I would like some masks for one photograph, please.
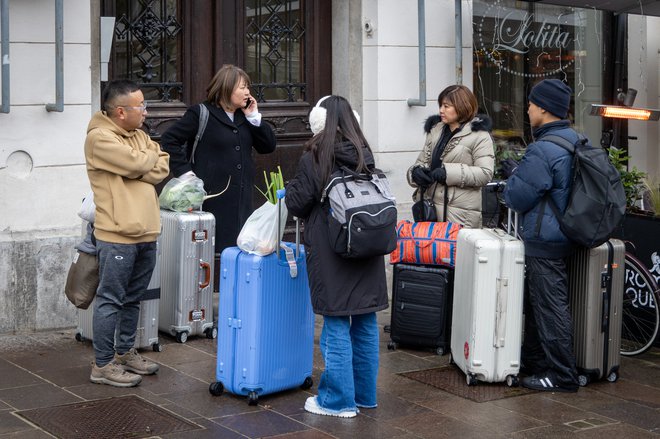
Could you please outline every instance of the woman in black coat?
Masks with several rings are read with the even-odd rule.
[[[312,413],[342,417],[355,417],[358,407],[376,408],[376,384],[378,369],[379,334],[375,312],[388,308],[388,302],[384,261],[383,256],[360,259],[345,259],[331,249],[328,237],[328,221],[326,208],[320,204],[321,193],[332,172],[343,165],[358,172],[368,172],[374,168],[374,157],[348,101],[338,95],[322,98],[310,114],[310,124],[314,130],[317,125],[322,130],[308,142],[295,176],[287,185],[285,201],[289,212],[305,220],[304,241],[307,257],[307,267],[314,312],[323,316],[324,323],[319,345],[326,365],[318,387],[318,395],[307,399],[304,409]]]
[[[192,178],[197,177],[203,180],[206,193],[212,195],[227,189],[222,195],[206,200],[201,208],[214,214],[216,221],[216,239],[215,250],[218,254],[226,247],[235,246],[238,234],[252,211],[252,191],[255,169],[251,154],[253,149],[262,154],[274,152],[276,145],[275,135],[267,124],[262,123],[256,100],[251,97],[249,87],[250,79],[242,69],[232,65],[225,65],[217,72],[207,88],[207,100],[203,104],[209,111],[207,126],[197,145],[194,156],[192,156],[192,147],[198,131],[200,110],[198,105],[191,106],[180,119],[163,134],[161,141],[162,149],[170,154],[170,168],[175,177]]]

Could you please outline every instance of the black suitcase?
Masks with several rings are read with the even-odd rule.
[[[434,348],[439,356],[449,351],[452,307],[453,283],[453,269],[443,267],[403,264],[394,264],[393,269],[392,300],[391,321],[389,328],[391,340],[388,344],[388,349],[395,350],[398,344],[414,347]]]

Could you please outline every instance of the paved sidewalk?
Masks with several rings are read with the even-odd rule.
[[[43,438],[54,437],[14,414],[18,411],[133,394],[199,425],[203,429],[157,436],[164,438],[238,438],[275,437],[297,439],[348,438],[599,438],[643,438],[660,436],[660,350],[655,349],[641,356],[622,359],[620,380],[615,383],[594,383],[575,394],[535,393],[480,403],[474,402],[401,376],[401,372],[430,368],[447,364],[448,356],[438,356],[432,353],[401,349],[392,352],[387,349],[388,335],[382,333],[379,384],[379,408],[363,411],[354,419],[338,419],[306,413],[303,409],[305,399],[315,391],[323,365],[316,345],[314,365],[314,387],[307,392],[299,389],[260,397],[258,406],[248,406],[245,398],[226,394],[216,397],[209,395],[208,386],[214,380],[216,341],[193,336],[184,344],[179,344],[173,338],[160,334],[164,352],[142,351],[144,355],[162,364],[158,375],[145,377],[137,388],[121,389],[89,383],[90,366],[93,356],[91,342],[77,342],[72,329],[47,333],[0,335],[0,438]],[[389,311],[378,314],[380,326],[389,323]],[[317,319],[316,343],[321,330]]]

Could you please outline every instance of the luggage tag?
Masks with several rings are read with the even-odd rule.
[[[296,278],[298,274],[298,269],[293,249],[292,249],[282,242],[280,242],[280,246],[282,250],[284,250],[286,261],[289,266],[290,274],[291,278]]]
[[[281,241],[283,236],[279,236],[278,237],[280,247],[284,252],[286,261],[289,266],[290,276],[292,278],[296,278],[298,274],[298,269],[296,259],[296,255],[293,250]],[[279,235],[280,231],[280,216],[281,204],[285,196],[286,190],[284,189],[280,189],[276,191],[278,208],[277,225],[277,230]],[[296,218],[296,252],[299,253],[299,234],[298,221]],[[279,258],[279,252],[278,253],[278,260]]]

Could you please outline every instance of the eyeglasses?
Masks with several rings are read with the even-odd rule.
[[[120,105],[116,107],[128,108],[137,109],[141,112],[144,112],[147,108],[147,102],[144,102],[142,105],[138,106],[128,106]]]

